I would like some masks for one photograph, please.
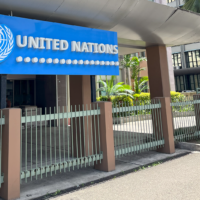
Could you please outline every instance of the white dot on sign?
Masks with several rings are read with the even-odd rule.
[[[101,60],[100,65],[104,65],[105,63],[106,62],[102,61]]]
[[[95,60],[95,65],[99,65],[100,62],[97,60],[96,62]]]
[[[66,64],[71,64],[72,63],[71,59],[67,59],[66,62]]]
[[[87,61],[86,59],[84,62],[84,65],[88,65],[89,63],[88,59]]]
[[[106,65],[108,66],[110,63],[109,61],[106,61],[105,64]]]
[[[72,63],[73,64],[75,65],[79,62],[77,60],[73,60]]]
[[[24,60],[24,62],[28,63],[29,61],[30,63],[30,57],[26,57]]]
[[[52,58],[48,58],[46,61],[46,63],[50,64],[51,62],[52,64]]]
[[[18,62],[22,62],[23,58],[20,56],[16,58],[17,63]]]
[[[119,64],[119,62],[115,62],[115,66],[118,66]]]
[[[39,61],[40,63],[44,63],[45,62],[45,58],[40,58]]]
[[[53,60],[54,65],[55,64],[58,64],[59,62],[59,60],[57,58]]]
[[[111,61],[110,64],[112,67],[114,65],[114,61]]]
[[[94,65],[94,60],[91,60],[90,63],[90,65]]]
[[[60,62],[60,64],[65,64],[65,59],[61,59]]]
[[[38,62],[38,58],[37,57],[33,57],[35,58],[32,58],[32,63],[37,63]]]
[[[78,63],[80,65],[84,64],[83,63],[83,60],[79,60]]]

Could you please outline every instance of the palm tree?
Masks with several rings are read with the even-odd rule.
[[[106,92],[106,95],[108,99],[108,101],[111,101],[111,96],[114,95],[126,95],[132,98],[133,98],[132,94],[135,93],[130,89],[132,88],[128,85],[125,85],[124,82],[120,82],[114,85],[114,81],[116,78],[116,76],[111,76],[111,79],[109,80],[107,80],[107,75],[106,77],[106,81],[103,81],[100,76],[100,81],[99,79],[98,83],[101,83],[103,86],[96,90],[98,91],[102,91]]]
[[[144,57],[139,57],[141,58],[136,57],[132,57],[130,64],[131,69],[132,73],[132,77],[131,77],[134,81],[134,90],[136,93],[140,93],[141,89],[143,89],[143,90],[147,88],[142,88],[142,87],[148,80],[144,82],[141,85],[141,82],[139,82],[139,75],[140,71],[142,71],[146,69],[144,68],[140,68],[140,64],[142,61],[146,61],[148,60]]]
[[[188,10],[198,13],[200,13],[200,0],[184,0],[184,4],[182,8],[186,10]]]
[[[138,81],[139,80],[135,81],[134,88],[134,90],[136,94],[140,94],[142,92],[147,89],[149,89],[148,85],[144,84],[147,82],[148,82],[148,78],[149,77],[145,76],[143,77]]]

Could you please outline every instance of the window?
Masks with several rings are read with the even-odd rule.
[[[141,52],[140,55],[141,57],[145,57],[145,52]]]
[[[167,0],[167,3],[170,3],[176,1],[174,0]]]
[[[174,53],[176,54],[172,54],[172,59],[173,67],[175,68],[182,69],[181,55],[181,53]]]
[[[186,66],[187,68],[200,67],[200,51],[198,50],[194,50],[196,51],[190,51],[185,53],[186,57]]]
[[[184,77],[182,76],[176,76],[175,78],[175,82],[176,90],[177,92],[181,92],[185,89],[184,84]]]

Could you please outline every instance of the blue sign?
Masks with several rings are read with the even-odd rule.
[[[56,23],[9,16],[0,15],[0,74],[40,74],[45,75],[49,74],[60,75],[119,75],[118,49],[117,38],[117,33],[115,32],[101,30]]]

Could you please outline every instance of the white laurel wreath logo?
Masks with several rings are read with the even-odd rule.
[[[7,40],[3,49],[0,49],[0,62],[2,62],[11,52],[14,46],[14,38],[12,33],[10,29],[4,25],[4,27],[2,26],[0,26],[0,35],[2,32],[3,31],[5,33],[6,39],[3,40]],[[0,36],[0,43],[1,41],[1,35]]]

